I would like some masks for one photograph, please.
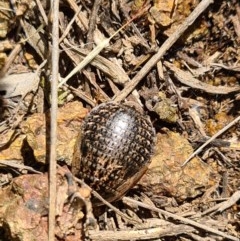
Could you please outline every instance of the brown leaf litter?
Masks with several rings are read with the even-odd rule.
[[[56,240],[113,240],[148,240],[152,239],[171,240],[240,240],[240,207],[239,203],[240,169],[239,119],[240,39],[240,6],[237,0],[224,1],[156,0],[107,1],[103,0],[89,1],[61,0],[59,14],[59,74],[56,160],[59,165],[57,169],[57,195],[55,233]],[[7,240],[47,240],[48,230],[49,184],[48,169],[50,137],[50,112],[52,97],[50,89],[52,78],[51,68],[52,38],[50,30],[52,12],[47,1],[35,1],[23,0],[10,2],[5,0],[0,3],[0,183],[0,236]],[[81,181],[73,178],[70,171],[75,144],[78,138],[82,120],[91,108],[98,104],[110,100],[127,102],[149,115],[157,133],[157,142],[150,166],[145,174],[136,186],[129,191],[123,199],[111,204],[104,202],[106,206],[94,207],[94,219],[91,212],[90,190]],[[196,20],[187,17],[197,10],[200,15]],[[208,8],[197,8],[203,3],[207,4]],[[230,123],[234,123],[229,128],[223,129]],[[186,31],[180,31],[185,23]],[[192,156],[186,165],[182,164]],[[93,190],[92,195],[98,196]]]

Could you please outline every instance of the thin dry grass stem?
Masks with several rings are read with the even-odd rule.
[[[180,37],[188,28],[199,16],[200,14],[204,12],[209,5],[215,1],[211,0],[202,0],[194,10],[186,19],[182,25],[165,41],[156,54],[152,56],[152,57],[135,76],[130,82],[128,82],[122,91],[113,97],[113,100],[117,101],[121,101],[129,95],[138,84],[157,63],[170,48]]]
[[[73,91],[74,94],[78,96],[78,97],[82,99],[91,106],[93,107],[97,105],[96,104],[90,97],[86,95],[86,93],[69,85],[66,85],[66,87]]]
[[[122,212],[110,203],[103,198],[99,193],[95,191],[82,180],[75,177],[74,179],[80,184],[84,186],[85,186],[90,189],[92,194],[99,200],[108,207],[113,210],[113,211],[124,219],[128,221],[130,223],[136,225],[134,224],[139,224],[139,221],[132,218],[128,216]]]
[[[73,18],[71,20],[67,26],[61,37],[59,41],[59,45],[67,35],[71,29],[72,25],[78,16],[78,14],[79,14],[81,10],[81,5],[78,10],[75,14]]]
[[[187,224],[194,226],[194,227],[199,228],[208,232],[210,232],[233,241],[239,241],[239,239],[238,238],[231,235],[229,235],[223,232],[207,226],[199,223],[195,221],[177,215],[160,209],[138,201],[132,199],[127,197],[123,197],[123,201],[127,203],[129,203],[140,206],[141,207],[154,211],[164,215],[169,218],[169,217]]]
[[[209,144],[213,141],[219,136],[222,134],[234,125],[239,121],[240,121],[240,116],[239,116],[236,118],[226,126],[219,131],[209,139],[201,146],[188,157],[182,165],[183,166],[185,166],[192,158],[198,154]]]
[[[55,240],[55,221],[56,209],[55,211],[56,205],[56,160],[57,152],[56,154],[57,138],[57,122],[58,100],[58,87],[57,89],[59,70],[59,2],[60,1],[56,0],[52,2],[52,15],[53,19],[52,28],[52,70],[51,93],[51,104],[50,137],[50,154],[49,177],[49,207],[48,240],[51,241]]]
[[[92,194],[107,206],[111,209],[117,214],[127,221],[132,224],[139,224],[139,221],[136,220],[128,216],[122,212],[110,203],[103,198],[102,199],[101,195],[96,192],[97,191],[92,190]]]
[[[77,21],[76,21],[80,28],[81,29],[82,29],[81,26],[82,25],[84,29],[84,33],[87,29],[88,31],[88,25],[87,20],[84,19],[80,13],[77,16]],[[75,0],[67,0],[67,1],[72,9],[76,12],[78,12],[78,10],[79,6],[77,4]],[[80,22],[81,24],[78,23]]]
[[[4,76],[7,72],[10,67],[15,59],[16,59],[16,57],[20,52],[22,49],[22,45],[20,43],[16,44],[16,45],[9,55],[4,66],[1,70],[0,73],[0,77]]]
[[[46,25],[48,25],[48,19],[44,9],[41,1],[40,0],[36,0],[36,2],[38,6],[38,8],[41,14]]]
[[[214,213],[222,212],[236,204],[240,199],[240,190],[238,190],[232,194],[231,197],[230,197],[225,201],[218,203],[214,206],[208,209],[201,213],[201,216],[208,215],[211,213],[216,214]]]
[[[139,30],[133,22],[129,24],[131,25],[131,26],[134,31],[139,38],[140,38],[143,45],[145,47],[149,50],[150,50],[149,44],[148,43],[142,35]],[[122,5],[120,2],[119,5],[123,14],[126,19],[130,19],[129,13],[128,13]]]
[[[138,17],[142,15],[149,7],[150,6],[146,6],[137,14],[125,24],[113,34],[113,35],[108,38],[104,40],[99,44],[83,59],[81,63],[74,68],[65,78],[64,77],[60,83],[59,82],[58,88],[62,86],[65,83],[74,75],[78,72],[80,71],[97,56],[104,48],[108,46],[111,39],[115,36],[127,26],[134,20]]]
[[[16,168],[21,170],[25,170],[38,174],[42,174],[42,172],[40,172],[32,168],[32,167],[19,164],[17,164],[17,161],[19,160],[0,160],[0,165],[9,166],[7,167]]]

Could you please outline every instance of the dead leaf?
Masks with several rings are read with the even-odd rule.
[[[105,74],[110,77],[113,82],[122,85],[129,81],[129,77],[120,65],[103,57],[99,55],[92,60],[90,64],[96,67],[102,71]],[[77,64],[83,60],[87,55],[88,51],[74,47],[74,46],[66,44],[67,46],[66,48],[65,45],[61,44],[61,45],[65,51],[73,61]],[[71,47],[73,49],[68,49]]]
[[[240,87],[236,87],[220,86],[213,86],[209,84],[202,82],[197,79],[193,77],[191,73],[187,71],[184,71],[172,64],[166,61],[164,61],[164,65],[168,67],[173,73],[178,80],[183,84],[196,89],[199,89],[205,92],[213,94],[227,94],[238,91],[240,90]]]
[[[37,73],[30,72],[28,73],[14,74],[6,76],[1,79],[0,80],[0,91],[4,93],[3,97],[5,98],[9,98],[18,96],[25,97],[28,92],[34,91],[38,88],[39,78],[39,77]]]
[[[35,29],[35,27],[26,21],[22,21],[22,25],[24,29],[25,33],[27,37],[27,41],[36,51],[43,60],[45,55],[46,55],[47,51],[46,49],[47,45],[45,42],[46,42],[43,38],[39,33],[39,30],[41,29]]]

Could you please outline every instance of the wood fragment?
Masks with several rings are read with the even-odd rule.
[[[151,228],[140,230],[131,230],[109,231],[96,231],[90,230],[88,233],[89,238],[92,240],[100,240],[109,241],[120,240],[122,241],[127,240],[125,241],[132,240],[146,240],[159,238],[163,237],[167,237],[176,236],[182,234],[190,233],[194,231],[194,228],[191,227],[186,225],[171,225],[170,227],[166,228],[161,227]]]
[[[221,203],[220,207],[218,207],[217,211],[220,212],[222,212],[235,204],[240,200],[240,192],[238,189],[237,191],[233,193],[231,197],[226,201],[222,203]]]

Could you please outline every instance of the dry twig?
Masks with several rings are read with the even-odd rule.
[[[240,201],[240,192],[238,189],[237,191],[233,193],[231,197],[227,199],[227,200],[217,204],[214,206],[206,210],[202,213],[201,212],[201,216],[203,216],[213,212],[222,212],[227,209],[229,208],[238,202],[239,199]]]
[[[81,63],[74,68],[66,77],[62,79],[58,86],[59,87],[60,87],[65,83],[74,75],[81,70],[95,58],[104,48],[108,46],[111,39],[115,36],[124,28],[131,22],[142,14],[147,10],[149,6],[146,7],[141,10],[143,11],[141,11],[119,29],[111,36],[109,38],[105,39],[99,44],[83,59]]]
[[[76,182],[80,183],[80,184],[85,186],[90,189],[92,194],[99,200],[104,204],[107,206],[120,216],[124,219],[128,221],[129,223],[134,224],[139,224],[139,222],[130,217],[123,213],[118,209],[115,207],[110,203],[103,198],[99,193],[95,191],[83,181],[75,177]]]
[[[172,225],[171,227],[165,228],[160,227],[144,229],[142,230],[130,230],[110,231],[96,231],[90,230],[88,234],[89,238],[91,238],[91,240],[102,240],[106,241],[123,240],[129,241],[127,240],[149,240],[164,237],[175,236],[180,234],[189,233],[193,232],[194,230],[192,227],[184,225]]]
[[[59,26],[58,22],[59,16],[59,1],[57,0],[52,2],[53,19],[52,30],[52,70],[51,93],[51,106],[50,141],[50,154],[49,177],[49,211],[48,228],[49,226],[48,235],[48,240],[50,241],[55,240],[55,221],[56,209],[55,211],[56,205],[56,159],[57,153],[56,155],[57,133],[57,120],[58,98],[58,90],[57,86],[58,82],[59,65]]]
[[[17,163],[18,160],[0,160],[0,165],[9,166],[7,167],[16,168],[22,170],[27,170],[34,173],[41,174],[43,173],[36,170],[29,166],[18,164]]]
[[[209,139],[201,146],[189,156],[182,165],[183,166],[185,166],[192,158],[198,154],[209,144],[219,136],[222,134],[234,125],[239,121],[240,121],[240,116],[239,116],[236,118],[226,126],[219,131]]]
[[[112,98],[116,101],[120,101],[122,100],[130,94],[137,85],[147,74],[157,63],[169,49],[179,38],[184,32],[197,18],[210,4],[214,2],[213,0],[202,0],[199,4],[194,10],[186,19],[182,25],[165,41],[158,51],[143,67],[135,76],[125,87],[122,91]]]
[[[237,237],[232,236],[220,231],[202,224],[196,222],[187,218],[182,217],[160,209],[141,202],[139,201],[137,201],[127,197],[124,197],[123,199],[126,203],[130,203],[134,205],[137,205],[144,208],[157,212],[166,216],[185,223],[193,226],[218,235],[226,238],[230,240],[236,241],[240,241]]]

